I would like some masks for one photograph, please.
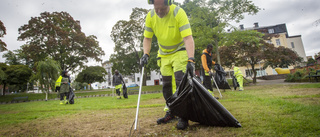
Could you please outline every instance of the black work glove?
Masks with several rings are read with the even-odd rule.
[[[140,65],[143,66],[147,65],[149,56],[148,54],[144,54],[141,58],[140,61]]]
[[[187,68],[186,68],[190,75],[193,76],[194,76],[195,72],[194,73],[195,69],[195,64],[193,56],[192,58],[191,56],[188,60]]]

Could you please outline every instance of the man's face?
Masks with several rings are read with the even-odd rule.
[[[155,0],[154,3],[154,8],[157,15],[161,18],[165,17],[168,13],[170,9],[170,7],[164,4],[164,0]]]
[[[208,47],[207,50],[208,53],[211,53],[213,48],[212,47]]]

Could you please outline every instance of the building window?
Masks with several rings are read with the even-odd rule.
[[[151,76],[147,76],[146,80],[147,78],[147,80],[151,80]]]
[[[270,34],[274,33],[274,29],[268,29],[268,31]]]
[[[140,81],[140,77],[137,77],[137,81],[139,82]]]
[[[250,76],[254,76],[253,75],[252,69],[248,69],[244,71],[246,72],[246,77]]]
[[[292,48],[296,48],[294,46],[294,42],[291,42],[291,43]]]
[[[276,42],[277,46],[281,46],[280,39],[276,39]]]
[[[135,75],[133,75],[132,78],[132,82],[135,82]]]
[[[272,41],[271,40],[267,40],[268,45],[269,44],[272,44]]]

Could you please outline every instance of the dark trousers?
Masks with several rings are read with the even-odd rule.
[[[172,76],[162,76],[163,80],[163,90],[162,88],[163,95],[166,101],[169,97],[171,97],[173,93],[172,92]],[[184,73],[181,71],[177,71],[179,72],[174,72],[175,77],[176,87],[178,88],[183,77]]]
[[[60,93],[60,99],[61,101],[64,100],[64,96],[66,96],[66,100],[69,100],[69,92],[64,92],[66,93]]]
[[[55,92],[56,92],[60,91],[60,87],[56,87]]]
[[[203,76],[203,84],[208,90],[213,91],[212,85],[211,82],[211,77],[209,76]]]

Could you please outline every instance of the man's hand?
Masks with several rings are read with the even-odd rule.
[[[213,71],[211,69],[209,72],[209,76],[212,77],[213,75]]]
[[[140,60],[140,64],[141,66],[145,66],[148,62],[149,55],[148,54],[144,54]]]
[[[188,72],[189,72],[191,76],[194,76],[195,66],[194,58],[192,57],[191,56],[188,60],[187,68],[186,68]]]

